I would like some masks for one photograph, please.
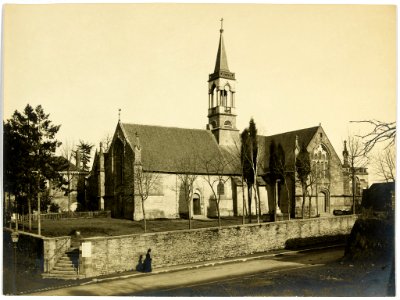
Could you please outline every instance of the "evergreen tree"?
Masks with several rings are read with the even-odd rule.
[[[53,125],[49,118],[49,114],[45,114],[41,104],[34,108],[28,104],[22,113],[15,111],[11,118],[4,123],[4,185],[5,191],[15,196],[16,205],[25,205],[27,201],[29,215],[31,215],[31,210],[37,208],[36,198],[39,192],[44,192],[46,188],[45,180],[51,180],[57,182],[61,181],[60,176],[56,170],[57,161],[54,160],[54,155],[57,147],[61,144],[55,137],[60,128],[60,125]]]
[[[258,152],[257,131],[255,123],[252,117],[249,124],[249,128],[245,128],[241,134],[241,157],[242,167],[244,179],[247,185],[248,193],[249,219],[249,223],[251,223],[251,208],[252,190],[256,181],[257,171],[257,158]],[[256,206],[257,204],[257,196],[256,198]],[[256,192],[258,190],[255,188]],[[255,192],[255,197],[257,194]]]
[[[274,210],[274,220],[276,220],[276,211],[277,205],[276,201],[278,196],[275,195],[279,195],[280,186],[284,184],[286,185],[286,177],[285,154],[282,145],[279,143],[277,148],[275,141],[273,139],[270,144],[269,155],[269,166],[268,181],[275,191],[276,183],[279,179],[278,189],[274,192],[274,200],[275,205]]]
[[[309,176],[311,172],[311,165],[310,156],[306,148],[306,147],[303,143],[300,151],[296,158],[296,170],[298,178],[301,184],[302,190],[302,195],[303,199],[302,206],[302,217],[304,220],[304,209],[306,196],[307,188],[307,181]]]
[[[91,151],[94,146],[95,145],[88,143],[90,142],[85,142],[81,140],[80,139],[79,144],[77,147],[78,150],[76,154],[77,158],[77,162],[78,161],[80,160],[81,166],[76,166],[79,168],[81,168],[81,170],[88,172],[90,168],[89,165],[91,158]],[[79,156],[79,160],[78,158]]]

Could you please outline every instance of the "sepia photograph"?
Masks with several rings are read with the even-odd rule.
[[[124,296],[147,297],[396,297],[395,243],[395,206],[397,85],[397,6],[391,4],[175,3],[6,3],[2,5],[2,194],[3,235],[2,296]]]

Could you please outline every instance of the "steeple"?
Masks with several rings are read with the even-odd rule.
[[[213,73],[209,75],[209,81],[213,80],[217,78],[222,78],[231,79],[235,80],[235,74],[231,72],[229,70],[227,57],[224,42],[223,35],[224,30],[223,29],[223,18],[221,18],[221,25],[219,42],[218,49],[215,66],[214,71]]]
[[[226,52],[223,37],[223,19],[221,19],[221,25],[219,43],[214,72],[209,75],[208,85],[209,87],[209,99],[208,120],[207,129],[212,131],[219,144],[223,144],[225,145],[233,143],[233,139],[238,138],[238,131],[236,127],[235,100],[235,95],[236,91],[235,86],[236,82],[234,73],[230,72],[228,65]]]
[[[229,72],[229,70],[227,58],[224,44],[223,37],[223,18],[221,18],[221,22],[220,37],[219,44],[216,61],[214,72],[215,73],[219,73],[219,71],[225,71]]]

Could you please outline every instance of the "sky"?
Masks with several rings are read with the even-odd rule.
[[[230,71],[236,74],[237,83],[236,87],[237,127],[241,130],[248,126],[250,118],[254,118],[260,134],[269,135],[315,126],[321,124],[340,157],[344,141],[350,133],[364,133],[369,129],[348,121],[376,119],[383,121],[396,121],[397,72],[396,67],[396,7],[391,5],[272,5],[260,4],[53,4],[20,5],[12,4],[3,6],[3,120],[9,119],[15,110],[22,111],[26,104],[42,105],[54,124],[62,124],[57,137],[61,142],[72,144],[84,140],[96,145],[108,134],[112,135],[118,122],[118,109],[121,109],[121,122],[204,129],[207,123],[208,95],[208,76],[214,69],[219,37],[220,19],[224,18],[224,39]]]

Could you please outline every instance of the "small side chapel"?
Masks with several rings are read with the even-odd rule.
[[[157,174],[157,180],[151,190],[148,199],[144,202],[147,219],[191,217],[196,218],[217,217],[216,199],[209,184],[210,180],[216,185],[220,199],[220,216],[238,216],[248,213],[247,187],[241,178],[240,155],[240,133],[236,125],[236,81],[235,74],[229,70],[223,35],[222,21],[218,49],[214,71],[208,76],[208,123],[205,129],[191,129],[124,123],[119,120],[111,143],[108,149],[103,149],[101,144],[96,152],[92,169],[87,179],[87,200],[97,203],[99,210],[111,210],[112,217],[139,220],[143,218],[141,199],[134,178],[137,168],[147,173]],[[352,203],[351,178],[347,159],[348,155],[345,143],[343,153],[343,164],[321,126],[317,126],[270,136],[258,136],[258,143],[261,166],[258,171],[257,185],[261,214],[273,216],[275,212],[278,219],[301,217],[302,195],[300,185],[289,175],[285,184],[268,180],[270,151],[272,143],[281,145],[285,153],[286,172],[294,174],[296,156],[299,152],[301,143],[305,144],[311,157],[312,167],[316,169],[317,178],[315,186],[311,192],[311,216],[332,214],[335,209],[351,209]],[[189,211],[185,200],[181,178],[184,173],[196,174]],[[368,186],[368,175],[365,168],[357,172],[357,197],[361,200],[361,191]],[[210,159],[219,162],[230,162],[217,172],[209,170],[207,163]],[[251,205],[252,214],[256,213],[256,201],[252,198]],[[307,200],[305,211],[309,212]]]

